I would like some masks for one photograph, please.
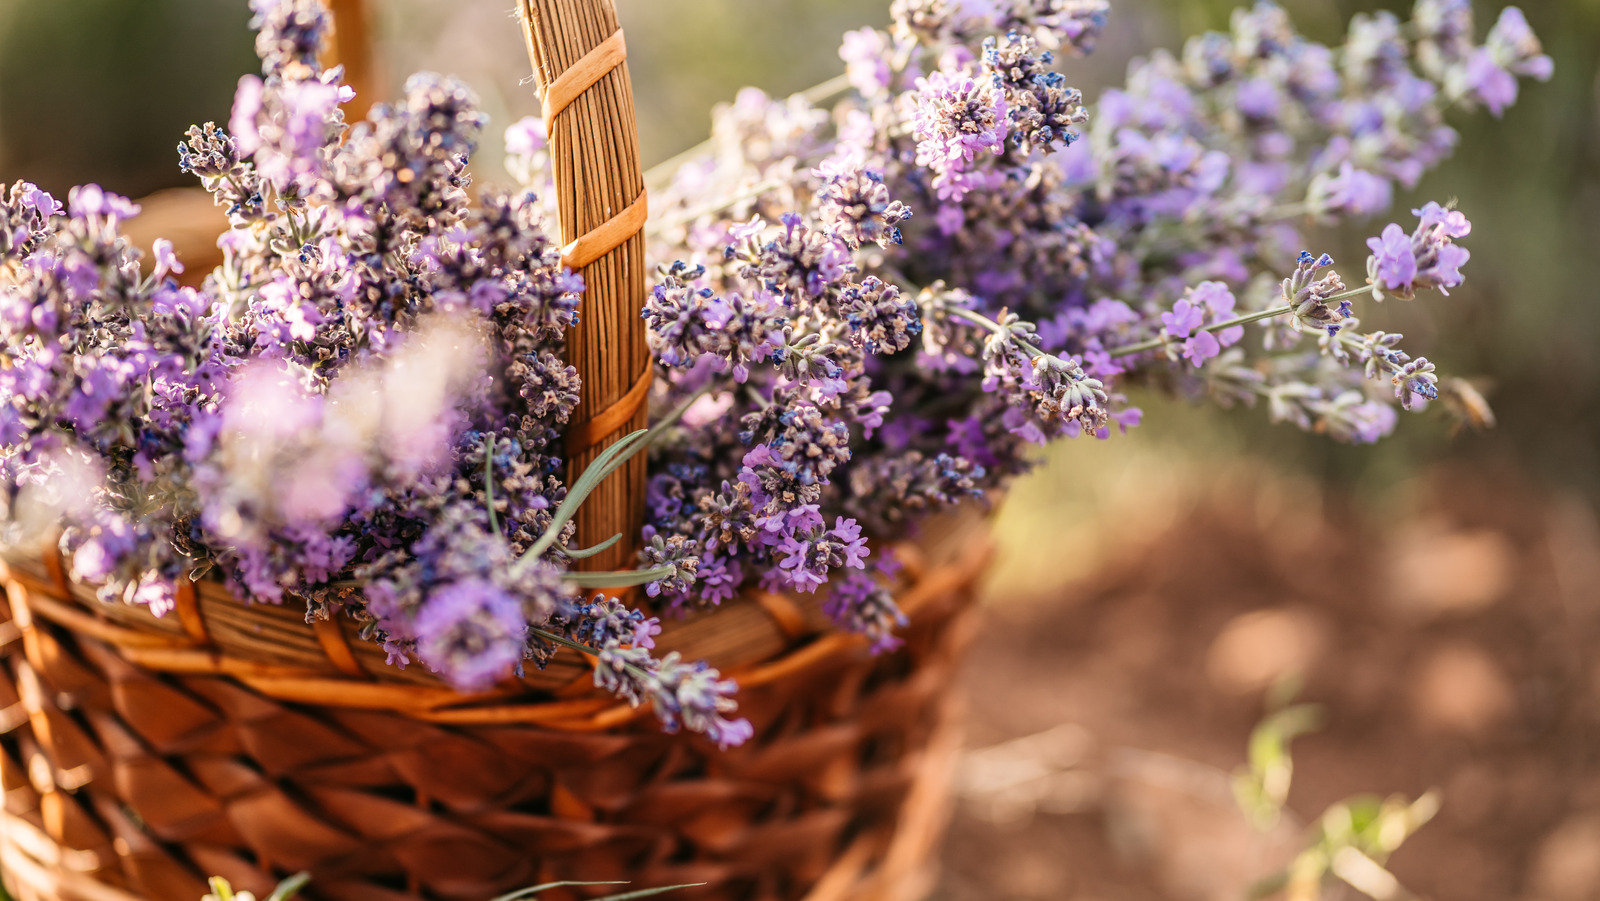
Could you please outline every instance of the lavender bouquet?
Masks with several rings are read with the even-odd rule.
[[[1380,214],[1455,144],[1446,111],[1484,106],[1497,115],[1516,98],[1519,76],[1548,78],[1552,67],[1519,11],[1507,8],[1478,45],[1468,0],[1418,0],[1411,20],[1359,15],[1338,49],[1303,40],[1270,2],[1236,12],[1231,28],[1140,61],[1090,109],[1054,65],[1090,51],[1108,18],[1105,0],[894,0],[892,27],[845,36],[846,77],[786,101],[748,90],[716,114],[711,144],[669,173],[655,195],[651,250],[660,272],[643,311],[658,372],[653,407],[670,415],[613,445],[587,472],[565,474],[559,437],[577,402],[577,374],[561,357],[584,290],[543,230],[547,174],[540,123],[524,120],[505,133],[518,189],[469,192],[468,164],[486,123],[467,87],[446,77],[414,75],[401,101],[346,124],[341,71],[317,66],[329,19],[316,0],[251,0],[264,76],[242,78],[228,125],[191,128],[178,157],[229,213],[224,262],[197,287],[180,287],[171,245],[158,241],[146,266],[118,229],[138,208],[92,184],[72,190],[66,204],[20,181],[0,201],[0,539],[15,546],[59,530],[72,577],[98,586],[102,599],[169,610],[180,579],[221,578],[247,603],[304,599],[311,617],[352,616],[398,667],[416,661],[469,691],[572,646],[595,655],[597,683],[725,746],[749,737],[727,681],[707,665],[651,654],[660,614],[715,606],[748,585],[818,595],[839,625],[889,649],[901,618],[888,587],[897,563],[882,545],[937,509],[983,497],[1029,467],[1031,446],[1060,437],[1106,437],[1140,422],[1122,389],[1139,383],[1227,405],[1265,400],[1272,416],[1344,441],[1371,442],[1394,429],[1395,410],[1441,405],[1484,417],[1481,398],[1399,347],[1400,334],[1363,331],[1354,306],[1459,285],[1470,226],[1463,213],[1431,202],[1372,239],[1364,278],[1348,286],[1327,255],[1304,251],[1300,227]],[[634,572],[576,573],[571,514],[600,480],[638,452],[650,455],[648,524]],[[645,585],[640,608],[589,589]]]

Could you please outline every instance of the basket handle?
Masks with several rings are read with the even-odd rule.
[[[647,401],[651,369],[641,312],[645,290],[643,227],[647,205],[625,41],[611,0],[519,0],[520,17],[534,74],[540,88],[554,174],[564,264],[580,272],[586,285],[579,325],[569,334],[567,357],[583,379],[576,418],[567,431],[568,472],[576,475],[614,440],[647,424]],[[576,515],[579,546],[594,545],[620,532],[628,539],[602,554],[578,562],[583,570],[627,568],[644,516],[645,459],[640,454],[595,490]]]

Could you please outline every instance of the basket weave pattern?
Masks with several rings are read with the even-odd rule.
[[[198,899],[208,873],[260,892],[281,875],[308,868],[315,875],[310,897],[346,901],[483,898],[543,880],[625,878],[639,885],[709,882],[683,897],[825,901],[910,898],[923,880],[920,861],[939,830],[942,771],[951,753],[948,687],[984,549],[965,529],[944,543],[949,556],[924,563],[906,548],[911,576],[900,596],[912,619],[903,650],[873,658],[857,638],[818,632],[817,612],[795,601],[747,596],[702,619],[749,615],[774,633],[793,632],[773,657],[731,666],[757,737],[742,748],[723,753],[693,737],[661,735],[653,719],[594,695],[586,676],[547,692],[522,683],[517,702],[495,694],[429,710],[386,709],[361,691],[378,680],[331,676],[288,679],[290,668],[197,648],[217,661],[215,671],[201,674],[190,659],[162,671],[129,660],[131,636],[143,635],[150,648],[172,643],[172,617],[138,625],[121,606],[87,600],[50,566],[15,561],[4,578],[10,609],[0,608],[0,784],[5,798],[0,864],[20,901]],[[340,686],[354,704],[296,702],[307,681]],[[693,619],[671,624],[661,640],[695,654],[702,633]],[[495,725],[518,710],[575,712],[542,724]],[[407,694],[429,694],[426,684],[391,684]],[[257,625],[288,631],[290,621],[281,617]],[[548,671],[528,681],[558,682]]]

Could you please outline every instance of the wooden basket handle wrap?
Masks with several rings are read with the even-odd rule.
[[[641,312],[645,288],[643,227],[647,211],[631,83],[626,63],[626,47],[611,0],[518,0],[532,68],[542,93],[555,184],[564,262],[581,273],[586,285],[579,324],[569,336],[567,357],[582,379],[579,407],[568,430],[568,478],[575,478],[605,447],[627,433],[646,426],[650,362]],[[597,488],[576,515],[578,546],[591,546],[621,532],[625,539],[610,550],[578,562],[584,570],[628,569],[644,515],[645,460],[641,454]]]

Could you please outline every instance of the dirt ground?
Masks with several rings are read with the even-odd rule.
[[[1390,867],[1409,891],[1439,901],[1579,901],[1600,898],[1600,644],[1600,533],[1591,509],[1576,500],[1540,495],[1504,471],[1451,469],[1422,480],[1405,515],[1381,515],[1311,489],[1234,476],[1154,514],[1129,504],[1111,542],[1083,543],[1083,529],[1033,524],[1030,555],[1070,575],[1042,589],[1024,566],[999,579],[964,681],[972,716],[937,901],[1021,901],[1027,899],[1234,901],[1305,846],[1306,822],[1349,795],[1441,792],[1442,811],[1391,859]],[[1325,706],[1324,728],[1295,741],[1291,816],[1265,834],[1249,825],[1230,797],[1227,774],[1245,761],[1246,741],[1272,684],[1291,673],[1304,677],[1299,699]],[[1361,897],[1338,885],[1326,897]]]

